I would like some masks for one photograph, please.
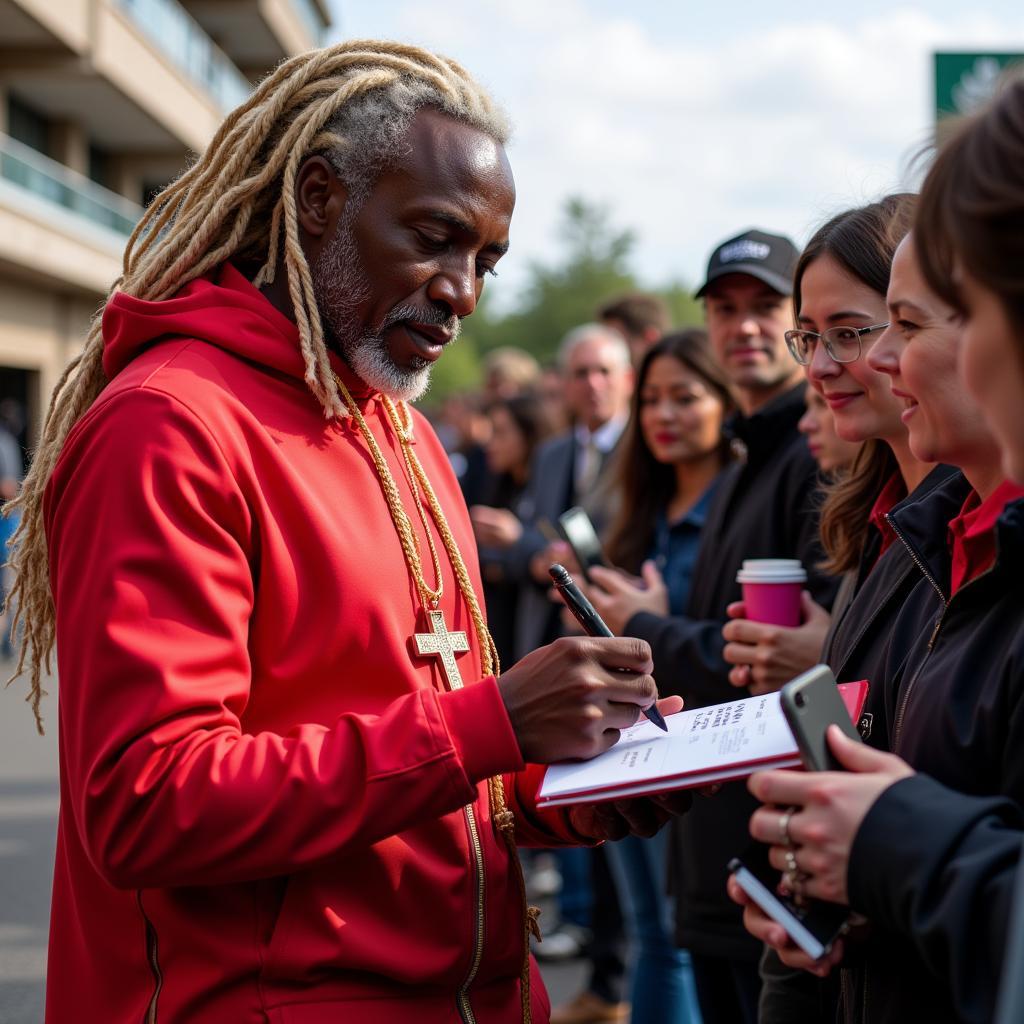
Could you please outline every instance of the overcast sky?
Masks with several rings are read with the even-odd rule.
[[[334,38],[392,38],[420,44],[452,56],[483,80],[511,114],[516,129],[509,151],[519,191],[510,250],[491,288],[507,301],[521,285],[526,264],[555,254],[559,213],[566,197],[578,194],[610,205],[615,225],[637,232],[634,268],[649,283],[700,280],[709,250],[718,241],[750,225],[788,232],[801,245],[825,216],[914,182],[908,162],[930,135],[933,99],[931,54],[935,50],[1024,51],[1024,4],[1019,0],[933,0],[905,3],[882,0],[817,0],[812,4],[745,0],[334,0]]]

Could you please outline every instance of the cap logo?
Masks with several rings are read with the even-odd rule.
[[[729,244],[723,247],[719,254],[719,263],[727,263],[742,260],[763,260],[769,257],[771,250],[768,244],[748,239],[743,239]]]

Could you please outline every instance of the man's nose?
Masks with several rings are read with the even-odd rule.
[[[474,311],[478,297],[479,284],[473,263],[467,260],[465,263],[448,265],[432,277],[428,285],[427,294],[430,300],[435,303],[443,303],[460,319],[470,315]]]
[[[741,316],[739,323],[739,332],[743,335],[749,337],[759,335],[761,331],[760,323],[752,313],[746,313]]]

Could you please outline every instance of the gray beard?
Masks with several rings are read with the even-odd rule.
[[[371,388],[397,400],[412,402],[422,397],[429,388],[432,363],[418,356],[412,368],[399,367],[392,358],[383,334],[389,327],[407,320],[448,326],[455,341],[461,324],[456,316],[446,317],[435,309],[424,310],[408,305],[395,306],[373,330],[361,334],[356,324],[357,310],[372,296],[372,287],[359,258],[352,228],[352,217],[347,210],[331,243],[324,248],[311,268],[314,290],[324,323],[344,359],[360,379]]]

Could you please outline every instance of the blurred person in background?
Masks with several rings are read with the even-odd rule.
[[[9,398],[0,401],[0,504],[11,501],[18,495],[24,473],[23,450],[18,439],[25,427],[24,405],[15,399]],[[11,611],[4,606],[13,579],[11,570],[7,563],[10,555],[8,545],[20,523],[20,511],[14,506],[0,514],[0,607],[5,607],[0,619],[0,650],[5,658],[13,656],[11,632]]]
[[[824,476],[829,479],[839,477],[848,470],[861,447],[859,443],[844,440],[836,431],[834,416],[823,396],[809,384],[805,391],[806,411],[798,423],[798,429],[807,439],[809,449]]]
[[[807,568],[809,592],[823,605],[830,605],[837,581],[816,568],[822,557],[818,531],[818,468],[796,426],[804,411],[802,374],[786,349],[784,334],[792,322],[792,272],[798,253],[789,238],[752,229],[719,244],[710,257],[706,280],[696,296],[704,299],[711,348],[730,381],[739,410],[728,426],[734,449],[743,455],[726,468],[708,509],[684,616],[665,615],[664,596],[617,572],[593,569],[592,601],[615,634],[637,636],[651,643],[660,693],[680,693],[690,709],[737,699],[723,652],[726,608],[740,596],[736,575],[746,558],[796,558]],[[754,1022],[760,982],[757,966],[762,947],[744,931],[740,912],[727,897],[723,884],[727,861],[748,846],[747,823],[755,804],[741,784],[727,784],[715,798],[694,802],[692,827],[672,829],[670,879],[676,912],[675,942],[690,951],[704,1024]]]
[[[602,305],[596,313],[599,321],[619,331],[627,341],[634,366],[638,367],[645,353],[670,328],[670,318],[667,306],[661,296],[645,293],[630,293],[616,298]]]
[[[545,407],[545,415],[553,434],[561,434],[572,426],[573,418],[566,401],[564,373],[557,363],[543,366],[538,380],[536,389]]]
[[[630,423],[615,461],[615,485],[622,503],[606,537],[605,552],[612,563],[663,593],[665,614],[683,615],[689,594],[700,536],[722,470],[732,457],[724,426],[735,405],[726,374],[711,354],[705,330],[692,329],[667,335],[648,349],[640,361]],[[634,1020],[653,1024],[698,1024],[700,1018],[689,955],[674,944],[671,903],[667,898],[668,836],[664,833],[649,840],[625,839],[605,846],[626,914],[627,932],[632,942],[630,999]]]
[[[514,660],[515,622],[520,583],[508,563],[508,556],[522,534],[521,502],[528,484],[531,466],[536,449],[549,433],[541,400],[537,395],[527,392],[492,401],[486,409],[490,424],[490,436],[486,445],[487,462],[492,481],[487,504],[470,507],[470,516],[477,539],[489,623],[502,665],[511,665]]]
[[[481,395],[476,392],[458,392],[447,397],[442,406],[438,425],[453,469],[467,505],[471,506],[484,500],[493,483],[487,463],[486,447],[490,436],[491,424]]]
[[[585,507],[599,531],[612,514],[608,467],[626,425],[634,379],[628,347],[619,332],[597,322],[573,328],[562,341],[558,356],[566,401],[574,426],[539,446],[526,491],[518,505],[522,513],[522,533],[506,553],[506,564],[521,586],[516,613],[515,653],[519,658],[562,634],[558,608],[548,599],[550,563],[565,559],[564,546],[546,537],[560,514],[576,504]],[[557,851],[563,885],[559,897],[561,924],[535,949],[539,959],[589,955],[588,1013],[610,1015],[593,1019],[619,1020],[628,1015],[628,1004],[623,1001],[625,944],[619,902],[603,850]]]
[[[949,790],[977,797],[1005,796],[1014,802],[1017,818],[1024,800],[1024,767],[1018,754],[1024,739],[1024,625],[1024,486],[1006,479],[1002,453],[979,405],[968,395],[956,363],[967,340],[960,309],[927,287],[911,236],[896,251],[889,291],[891,326],[872,348],[870,363],[891,376],[893,391],[902,399],[913,452],[923,461],[943,461],[963,469],[915,505],[895,510],[889,518],[918,565],[918,579],[892,624],[893,648],[884,680],[887,747],[900,757],[882,754],[832,736],[832,749],[851,773],[819,773],[812,788],[789,772],[762,773],[749,780],[752,791],[767,804],[792,807],[786,832],[796,867],[791,882],[806,895],[846,904],[867,916],[871,930],[863,944],[853,934],[822,963],[808,964],[748,907],[748,927],[773,944],[787,962],[825,974],[841,961],[842,1019],[893,1022],[914,1019],[983,1022],[992,1019],[994,989],[974,983],[979,972],[991,979],[990,966],[976,966],[997,932],[1005,933],[1005,907],[993,913],[989,891],[976,904],[965,902],[963,888],[947,890],[947,860],[963,837],[965,803]],[[764,808],[751,819],[751,833],[763,842],[779,844],[778,810]],[[972,326],[980,336],[1001,325],[980,318]],[[787,853],[775,845],[770,858],[779,867]],[[915,769],[930,778],[904,785]],[[977,949],[966,944],[967,934],[983,940]]]
[[[536,359],[524,349],[514,346],[501,346],[487,352],[482,361],[484,403],[491,403],[498,400],[512,398],[525,392],[535,390],[540,376],[540,367]]]

